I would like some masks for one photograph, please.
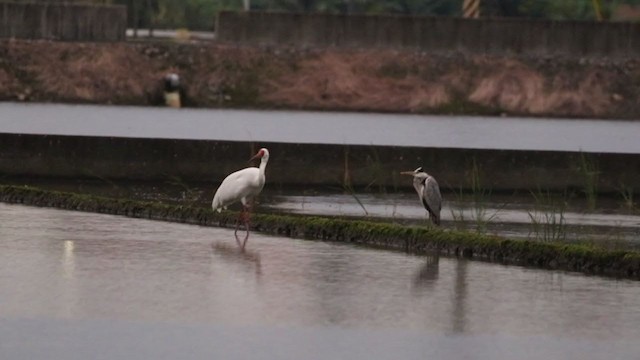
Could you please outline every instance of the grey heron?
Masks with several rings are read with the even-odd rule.
[[[431,223],[436,225],[440,225],[440,216],[442,201],[440,190],[437,182],[434,177],[423,171],[421,166],[413,171],[407,171],[401,172],[401,174],[413,176],[413,185],[417,193],[422,204],[428,212]]]

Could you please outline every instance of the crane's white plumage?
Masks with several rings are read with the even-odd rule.
[[[240,201],[245,209],[249,207],[252,199],[262,191],[265,183],[265,171],[269,156],[269,151],[265,148],[261,148],[253,158],[260,158],[261,162],[259,168],[253,167],[246,168],[235,172],[229,175],[224,179],[214,196],[211,207],[219,212],[234,203]]]
[[[415,169],[417,170],[402,172],[401,174],[413,176],[413,185],[418,195],[421,202],[427,211],[431,222],[436,225],[440,225],[440,216],[442,199],[438,183],[433,176],[430,175],[423,171],[421,167]]]
[[[222,182],[215,194],[212,203],[212,209],[220,212],[232,204],[239,201],[242,203],[243,208],[239,215],[234,234],[240,248],[244,251],[245,246],[249,235],[249,212],[253,198],[257,196],[263,189],[265,182],[265,171],[269,156],[269,151],[265,148],[261,148],[251,160],[259,158],[261,162],[258,168],[254,167],[246,168],[235,172],[227,176]],[[241,222],[243,222],[246,230],[246,235],[242,244],[236,235]]]

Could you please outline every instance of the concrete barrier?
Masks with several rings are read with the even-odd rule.
[[[372,191],[411,187],[410,179],[400,176],[398,172],[422,166],[437,178],[443,190],[469,188],[471,183],[473,163],[479,168],[482,186],[495,192],[503,191],[549,189],[561,191],[568,189],[583,189],[589,179],[584,175],[582,154],[567,152],[443,149],[407,147],[357,146],[301,144],[225,142],[183,140],[0,134],[0,177],[25,176],[162,181],[178,178],[186,182],[201,182],[218,183],[229,173],[249,165],[247,161],[260,147],[268,147],[272,155],[267,169],[268,183],[271,188],[292,185],[323,187],[340,187],[347,183],[360,188],[369,186]],[[640,189],[640,157],[633,154],[586,154],[590,171],[597,171],[597,192],[617,193],[623,186],[632,188],[636,194]]]
[[[0,2],[0,38],[40,39],[74,41],[120,41],[125,39],[126,31],[126,7],[118,5],[87,5],[67,3],[34,3]]]
[[[640,55],[640,23],[572,21],[553,21],[515,18],[493,19],[469,19],[446,17],[426,17],[379,15],[350,15],[312,14],[268,12],[220,12],[217,19],[217,37],[218,41],[254,45],[282,45],[302,47],[354,47],[369,48],[374,47],[411,49],[429,51],[453,51],[510,54],[627,57]]]

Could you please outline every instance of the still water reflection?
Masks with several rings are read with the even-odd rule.
[[[640,283],[475,262],[458,261],[433,254],[424,257],[358,248],[339,244],[288,239],[252,234],[245,253],[236,248],[233,231],[94,214],[0,204],[0,352],[10,358],[80,359],[98,350],[101,358],[199,358],[209,356],[275,359],[292,358],[424,358],[557,358],[627,358],[640,352],[640,307]]]

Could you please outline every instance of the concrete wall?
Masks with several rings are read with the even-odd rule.
[[[457,51],[524,54],[535,55],[607,56],[640,56],[640,23],[603,23],[580,21],[551,21],[527,19],[469,19],[445,17],[425,17],[391,16],[309,14],[264,12],[220,12],[217,21],[217,37],[219,41],[244,44],[285,45],[308,47],[356,47],[369,48],[373,47],[418,49],[428,51]]]
[[[72,41],[119,41],[125,39],[126,31],[126,6],[89,5],[56,3],[30,3],[0,2],[0,38],[44,39]]]
[[[370,186],[373,192],[385,187],[388,191],[400,187],[411,188],[411,180],[399,175],[399,171],[412,170],[419,166],[436,176],[443,190],[469,188],[474,159],[479,169],[483,187],[497,191],[550,189],[583,188],[586,179],[580,170],[582,155],[578,153],[556,152],[446,149],[326,145],[278,144],[147,139],[107,138],[0,134],[0,179],[4,176],[39,176],[52,177],[165,181],[178,178],[186,182],[209,182],[217,185],[227,174],[249,165],[247,161],[262,145],[268,147],[271,155],[267,171],[269,187],[296,185],[341,188],[346,178],[356,187]],[[636,155],[614,154],[588,154],[588,160],[597,166],[599,172],[598,191],[615,193],[623,186],[633,186],[636,193],[640,190],[640,158]]]

